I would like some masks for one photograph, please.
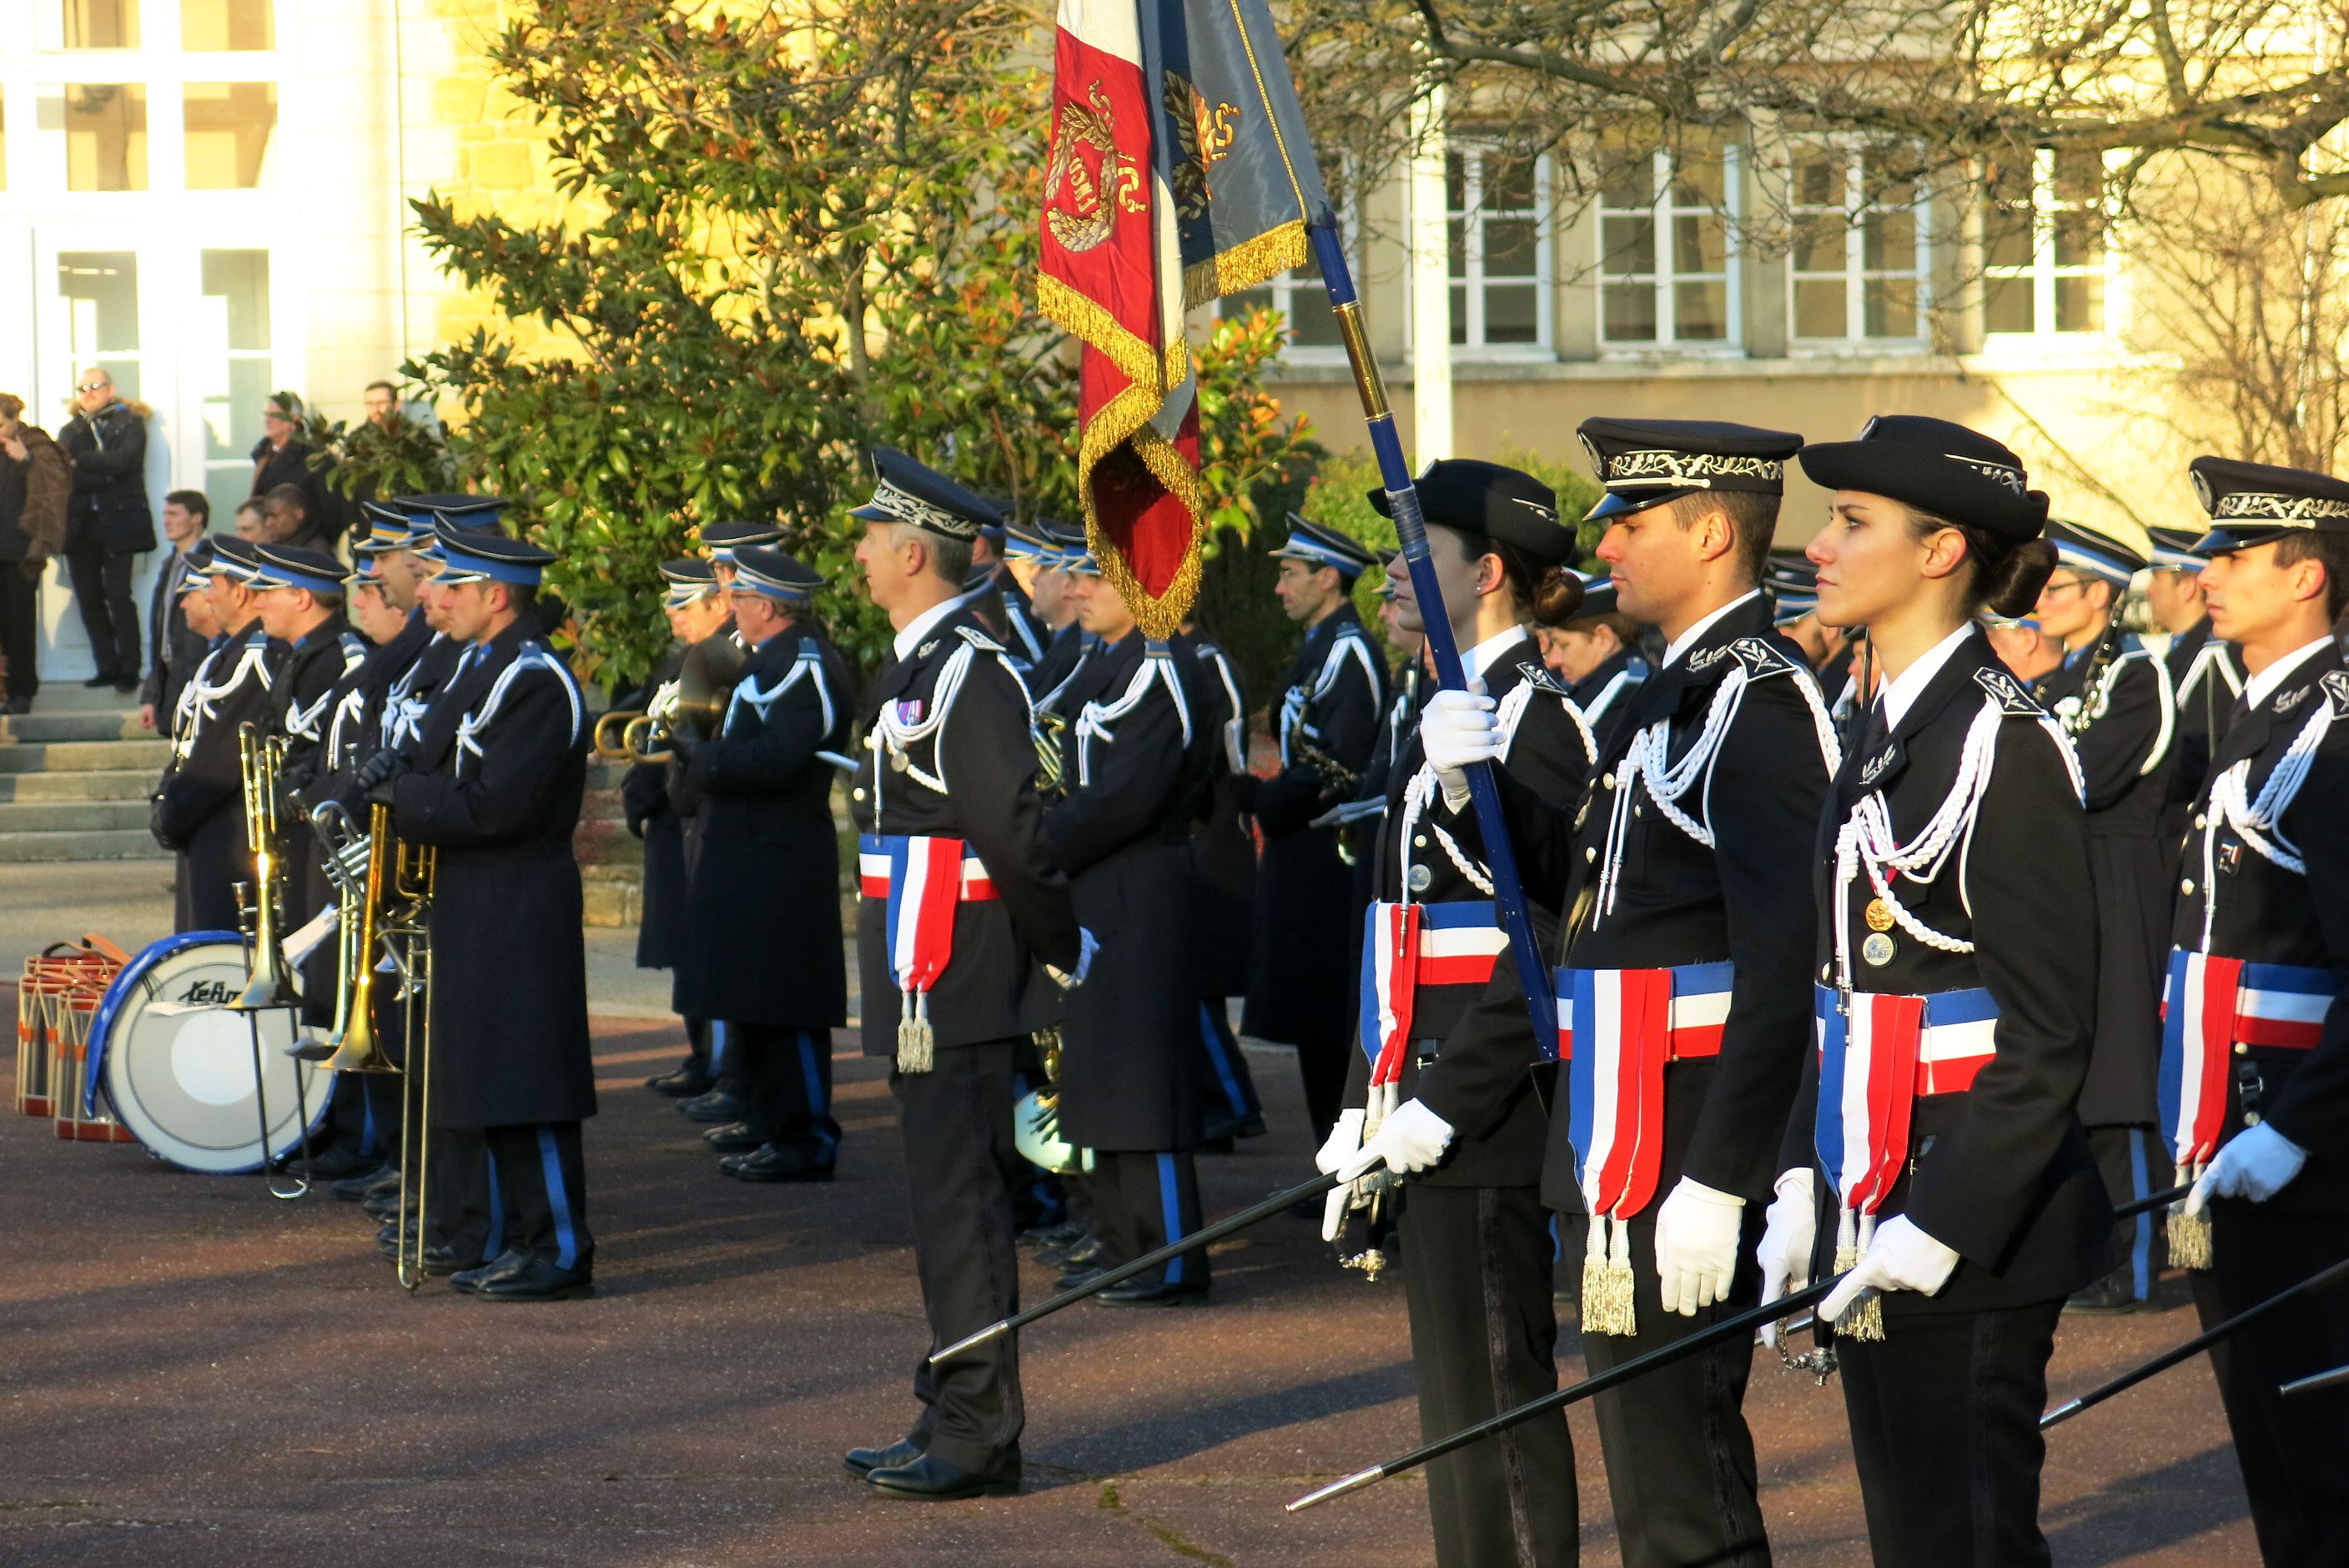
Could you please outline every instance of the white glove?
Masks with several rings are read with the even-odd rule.
[[[1047,973],[1063,992],[1072,991],[1083,985],[1089,974],[1090,966],[1100,948],[1100,942],[1088,928],[1080,927],[1081,954],[1074,974],[1064,972],[1048,963],[1044,966]]]
[[[1930,1295],[1938,1293],[1956,1265],[1961,1255],[1900,1215],[1880,1223],[1861,1260],[1819,1305],[1818,1315],[1830,1323],[1840,1317],[1865,1288],[1884,1291],[1910,1290]]]
[[[2307,1152],[2263,1121],[2249,1129],[2222,1146],[2192,1189],[2184,1206],[2187,1216],[2199,1215],[2211,1197],[2240,1198],[2263,1203],[2297,1177],[2307,1161]]]
[[[1744,1200],[1708,1187],[1683,1176],[1660,1207],[1655,1222],[1654,1243],[1662,1309],[1687,1316],[1726,1297],[1737,1260]]]
[[[1344,1109],[1315,1157],[1316,1168],[1325,1173],[1336,1173],[1350,1161],[1360,1150],[1366,1112],[1361,1109]],[[1322,1230],[1324,1242],[1335,1243],[1352,1197],[1350,1184],[1342,1182],[1326,1194]]]
[[[1763,1298],[1765,1303],[1779,1299],[1809,1282],[1816,1241],[1816,1218],[1815,1176],[1811,1167],[1799,1167],[1784,1171],[1774,1185],[1775,1198],[1766,1210],[1764,1233],[1756,1250],[1763,1277]],[[1764,1344],[1775,1346],[1784,1322],[1775,1320],[1762,1327]]]
[[[1429,698],[1420,721],[1420,737],[1426,759],[1436,771],[1448,808],[1457,812],[1470,799],[1464,769],[1475,762],[1498,760],[1507,748],[1497,725],[1495,701],[1483,694],[1483,681],[1475,680],[1469,690],[1440,689]]]
[[[1384,1119],[1377,1133],[1339,1172],[1345,1181],[1353,1181],[1382,1163],[1399,1175],[1424,1170],[1441,1160],[1453,1137],[1453,1128],[1416,1099],[1402,1102]]]

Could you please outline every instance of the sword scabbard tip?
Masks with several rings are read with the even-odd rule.
[[[958,1354],[986,1344],[1006,1333],[1006,1325],[998,1323],[934,1353],[927,1358],[928,1364],[934,1367]]]
[[[2043,1416],[2039,1423],[2040,1429],[2044,1430],[2062,1422],[2079,1411],[2083,1407],[2081,1400],[2074,1399],[2055,1408]]]
[[[1286,1504],[1285,1511],[1293,1513],[1369,1485],[1383,1477],[1383,1470],[1374,1467],[1348,1476]]]

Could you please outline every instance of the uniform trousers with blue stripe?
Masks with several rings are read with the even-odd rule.
[[[726,1050],[740,1078],[747,1124],[768,1143],[823,1167],[834,1164],[842,1130],[833,1113],[833,1075],[830,1031],[730,1021],[721,1025]]]
[[[484,1130],[494,1198],[503,1234],[496,1255],[509,1251],[547,1259],[564,1270],[591,1268],[595,1243],[588,1229],[580,1121],[503,1125]]]
[[[1248,1065],[1228,1020],[1227,999],[1219,995],[1203,998],[1200,1005],[1201,1041],[1208,1068],[1203,1076],[1210,1127],[1225,1117],[1240,1123],[1262,1118],[1261,1103]]]
[[[1193,1152],[1096,1150],[1093,1167],[1084,1181],[1097,1231],[1106,1248],[1105,1266],[1118,1264],[1147,1253],[1201,1228],[1200,1207]],[[1208,1282],[1208,1259],[1205,1250],[1181,1254],[1157,1268],[1136,1276],[1128,1284],[1146,1287],[1161,1284],[1204,1289]]]

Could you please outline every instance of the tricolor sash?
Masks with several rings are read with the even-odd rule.
[[[1372,903],[1366,913],[1358,1028],[1361,1046],[1371,1065],[1372,1087],[1398,1083],[1415,1012],[1415,993],[1420,986],[1481,985],[1488,981],[1506,941],[1491,901],[1448,901],[1427,903],[1381,902]]]
[[[1570,1137],[1581,1159],[1581,1184],[1588,1213],[1627,1219],[1645,1209],[1653,1198],[1661,1171],[1663,1140],[1663,1067],[1673,1060],[1718,1056],[1733,980],[1733,965],[1723,962],[1658,969],[1556,971],[1559,1035],[1557,1052],[1570,1062]]]
[[[2196,1170],[2211,1159],[2223,1137],[2227,1117],[2229,1065],[2236,1046],[2312,1050],[2320,1041],[2327,1013],[2344,979],[2326,968],[2261,964],[2173,949],[2164,992],[2162,1055],[2158,1088],[2160,1111],[2176,1166]]]
[[[993,885],[977,854],[961,840],[941,837],[865,834],[860,836],[860,887],[864,896],[886,898],[886,931],[891,971],[902,992],[898,1061],[901,1072],[929,1071],[935,1044],[926,1012],[926,995],[951,960],[957,904],[995,898]]]
[[[1839,1010],[1835,988],[1815,986],[1815,1012],[1821,1062],[1814,1145],[1844,1211],[1872,1216],[1889,1196],[1907,1159],[1912,1104],[1916,1097],[1968,1090],[1982,1067],[1995,1057],[1996,1005],[1985,989],[1967,989],[1915,996],[1853,993],[1847,1015]]]

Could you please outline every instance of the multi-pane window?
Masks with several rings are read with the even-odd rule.
[[[181,47],[187,52],[264,51],[274,48],[273,0],[181,0]]]
[[[2101,333],[2106,327],[2106,230],[2101,159],[2095,152],[2064,155],[2042,149],[2028,157],[1999,163],[1989,171],[1983,224],[1985,331],[1993,334]]]
[[[1793,336],[1807,340],[1913,340],[1923,336],[1930,265],[1927,211],[1915,180],[1899,167],[1885,168],[1881,154],[1828,146],[1802,150],[1794,160],[1791,196],[1795,240],[1790,260]]]
[[[93,366],[103,369],[122,398],[138,398],[141,394],[138,256],[135,252],[81,252],[57,253],[57,293],[65,306],[67,348],[76,375]]]
[[[201,253],[201,303],[183,346],[187,369],[202,398],[204,430],[204,487],[221,515],[227,516],[251,486],[251,449],[262,436],[261,413],[275,383],[272,346],[269,252],[257,249],[206,249]]]
[[[140,0],[61,0],[62,40],[66,49],[134,49],[140,46]]]
[[[187,189],[193,190],[252,189],[260,187],[277,115],[276,84],[265,82],[189,83],[182,88]]]
[[[135,191],[148,189],[148,88],[142,84],[106,83],[72,83],[62,88],[67,191]]]
[[[1330,307],[1318,261],[1309,254],[1304,263],[1276,275],[1263,286],[1226,296],[1218,307],[1222,317],[1237,320],[1259,308],[1278,313],[1287,325],[1287,342],[1291,348],[1333,348],[1341,346],[1335,316]]]
[[[1736,213],[1736,162],[1734,150],[1694,149],[1619,154],[1602,169],[1599,232],[1602,339],[1611,345],[1731,345],[1740,335],[1739,305],[1733,283],[1736,257],[1730,222]]]
[[[1548,161],[1471,146],[1445,155],[1450,343],[1463,346],[1547,346],[1551,340],[1551,278],[1546,247]]]

